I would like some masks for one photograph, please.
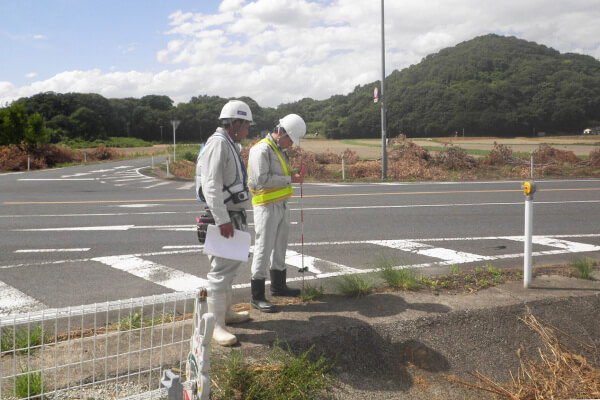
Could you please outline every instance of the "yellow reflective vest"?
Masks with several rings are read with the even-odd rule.
[[[253,195],[252,202],[253,206],[263,205],[289,198],[293,195],[293,188],[291,184],[289,186],[283,187],[276,187],[263,190],[254,190],[250,189]],[[290,176],[289,167],[283,156],[275,144],[270,139],[264,138],[256,144],[265,143],[269,144],[277,156],[281,164],[285,176]]]

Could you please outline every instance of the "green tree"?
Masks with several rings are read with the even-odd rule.
[[[104,130],[103,121],[100,115],[88,107],[82,106],[73,113],[70,117],[74,132],[79,136],[86,140],[94,140],[100,138],[106,138],[106,133]]]
[[[17,102],[2,111],[2,122],[0,125],[0,145],[19,144],[23,141],[26,129],[27,129],[27,117],[24,103]]]

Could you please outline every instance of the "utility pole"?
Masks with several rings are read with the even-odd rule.
[[[163,142],[163,127],[161,124],[160,129],[160,134],[161,136],[160,135],[161,139],[161,145]]]
[[[173,137],[174,147],[173,162],[177,161],[176,160],[176,131],[181,121],[179,120],[172,120],[171,123],[173,127]]]
[[[387,155],[386,146],[387,142],[386,131],[386,109],[385,105],[386,101],[385,92],[385,46],[384,23],[384,0],[381,0],[381,48],[382,66],[381,89],[381,124],[382,146],[382,179],[387,179]]]

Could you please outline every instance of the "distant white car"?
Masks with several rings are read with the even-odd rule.
[[[586,129],[584,129],[583,134],[584,135],[588,135],[592,134],[592,130],[588,128]]]

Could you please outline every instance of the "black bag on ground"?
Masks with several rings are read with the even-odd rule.
[[[205,243],[208,225],[214,225],[215,221],[210,210],[206,209],[201,216],[196,218],[197,222],[197,233],[198,239],[201,244]]]

